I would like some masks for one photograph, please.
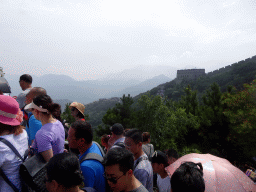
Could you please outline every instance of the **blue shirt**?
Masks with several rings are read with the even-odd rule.
[[[105,179],[103,175],[104,173],[104,167],[99,161],[95,160],[85,160],[80,164],[83,176],[84,176],[84,187],[90,187],[94,188],[97,192],[105,192]],[[91,147],[86,150],[84,154],[79,157],[79,160],[87,154],[90,153],[96,153],[102,156],[100,149],[99,149],[95,143],[93,143]]]
[[[26,124],[26,129],[28,136],[28,142],[29,146],[33,143],[31,143],[35,138],[35,136],[38,130],[40,130],[42,126],[41,122],[35,118],[33,114],[30,112],[28,113],[29,121],[29,128]]]
[[[149,192],[153,192],[153,171],[151,163],[150,164],[149,160],[143,160],[139,162],[139,163],[134,170],[134,175],[142,184]],[[148,155],[144,154],[141,156],[136,160],[135,159],[134,166],[138,160],[144,156],[147,157],[147,156]]]

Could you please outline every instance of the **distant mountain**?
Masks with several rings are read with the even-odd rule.
[[[141,93],[141,91],[146,91],[154,87],[159,84],[171,80],[164,76],[160,76],[151,80],[146,81],[141,83],[141,81],[129,79],[130,80],[116,80],[112,79],[108,80],[97,80],[77,81],[70,77],[65,75],[48,74],[38,77],[33,75],[33,87],[41,87],[46,88],[47,94],[51,96],[53,100],[60,100],[67,99],[71,101],[75,101],[83,103],[89,103],[97,100],[101,98],[121,97],[125,93],[130,93],[134,95]],[[16,96],[22,91],[19,85],[19,76],[6,74],[5,77],[9,83],[12,92],[10,96]],[[129,87],[126,91],[125,89]]]
[[[174,79],[176,76],[176,71],[179,69],[174,67],[169,66],[147,65],[142,65],[129,69],[124,70],[120,72],[109,74],[107,74],[100,79],[105,80],[111,80],[109,79],[118,80],[132,80],[143,81],[154,78],[156,76],[163,75],[171,79]]]
[[[126,88],[121,91],[124,94],[130,94],[131,96],[135,96],[143,92],[144,92],[148,91],[157,86],[164,83],[171,81],[172,79],[169,78],[164,75],[158,75],[160,76],[152,77],[154,78],[142,82],[137,85]]]

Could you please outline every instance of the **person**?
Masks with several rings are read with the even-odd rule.
[[[110,135],[104,134],[103,136],[102,134],[101,140],[101,144],[104,148],[104,151],[105,153],[109,150],[108,141],[110,139]]]
[[[200,192],[204,192],[205,190],[205,184],[203,176],[203,168],[201,163],[185,162],[184,161],[176,170],[171,177],[171,188],[172,192],[187,191]]]
[[[154,152],[154,146],[151,144],[150,143],[151,139],[150,141],[150,133],[148,132],[143,132],[143,143],[142,148],[145,154],[150,158],[151,158]]]
[[[46,184],[46,187],[49,192],[63,192],[67,191],[72,192],[81,192],[84,191],[78,188],[82,184],[83,180],[83,176],[80,169],[80,165],[78,160],[77,157],[70,153],[60,153],[51,158],[47,165],[46,166],[46,176],[45,180]]]
[[[34,116],[32,112],[28,111],[27,112],[28,117],[26,125],[26,129],[28,136],[28,142],[29,146],[31,146],[35,138],[37,131],[41,129],[42,125],[41,121],[37,120]],[[31,103],[36,96],[41,95],[45,95],[47,94],[45,89],[41,87],[33,87],[27,94],[25,98],[25,104],[27,105]]]
[[[20,111],[18,102],[13,98],[9,96],[4,95],[0,95],[0,140],[4,139],[10,142],[16,149],[21,156],[24,157],[25,153],[28,148],[27,134],[21,125],[20,125],[23,119],[23,113]],[[21,190],[20,180],[19,175],[19,167],[22,162],[16,155],[7,145],[0,141],[0,168],[7,177],[15,187],[19,190]],[[0,192],[13,192],[14,190],[6,182],[0,174]]]
[[[122,125],[123,124],[117,123],[116,123],[110,128],[111,132],[111,136],[109,140],[109,145],[110,143],[111,148],[118,147],[120,147],[125,148],[124,143],[125,138],[124,135],[124,129]]]
[[[133,153],[135,161],[134,162],[134,174],[136,178],[140,181],[149,192],[153,192],[153,172],[151,164],[146,154],[143,152],[142,147],[142,141],[143,141],[142,137],[142,133],[140,130],[136,129],[131,129],[126,133],[125,138],[125,143],[126,149],[127,149]]]
[[[98,161],[93,159],[90,159],[82,161],[83,158],[87,155],[91,153],[95,153],[104,159],[100,149],[97,145],[96,143],[92,142],[93,138],[93,131],[91,125],[87,122],[79,120],[71,124],[71,126],[68,133],[68,137],[67,139],[69,143],[70,148],[78,149],[80,153],[79,160],[80,160],[80,164],[83,176],[84,176],[84,186],[94,188],[96,191],[101,192],[105,192],[105,180],[103,176],[104,171],[104,167],[101,162]]]
[[[170,192],[171,190],[170,178],[167,173],[165,169],[168,165],[169,167],[168,160],[166,154],[161,151],[158,150],[153,153],[151,160],[153,171],[153,172],[157,174],[157,185],[159,192]]]
[[[77,102],[73,102],[69,107],[71,111],[71,115],[75,118],[76,121],[79,120],[85,121],[85,117],[84,113],[85,107],[83,104]]]
[[[20,78],[19,83],[22,90],[22,92],[17,96],[16,100],[19,104],[19,108],[22,109],[24,108],[25,104],[25,97],[32,87],[32,77],[28,74],[24,74],[20,76]]]
[[[166,152],[167,156],[169,165],[175,162],[179,157],[178,152],[174,149],[170,149]]]
[[[105,176],[112,191],[114,192],[118,192],[122,191],[127,192],[146,192],[148,191],[139,181],[134,175],[134,171],[133,173],[134,167],[134,161],[133,154],[129,151],[123,148],[117,147],[109,150],[109,151],[104,158],[104,162],[103,163],[105,166]]]
[[[53,155],[55,155],[64,151],[65,134],[64,128],[61,122],[54,118],[52,114],[60,108],[60,105],[52,102],[52,99],[47,95],[39,95],[33,99],[33,102],[29,104],[25,107],[25,110],[31,109],[33,114],[35,118],[41,121],[42,125],[41,129],[36,132],[34,143],[33,141],[32,147],[35,151],[36,153],[40,153],[47,162],[48,162]]]

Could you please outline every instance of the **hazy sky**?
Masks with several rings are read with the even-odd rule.
[[[4,69],[5,73],[14,74],[28,73],[39,76],[48,73],[65,74],[78,79],[95,79],[101,77],[105,74],[116,72],[142,65],[167,65],[180,68],[184,68],[189,65],[199,68],[205,68],[207,72],[256,55],[256,0],[168,0],[164,1],[136,0],[125,1],[121,0],[19,0],[0,0],[0,64]]]

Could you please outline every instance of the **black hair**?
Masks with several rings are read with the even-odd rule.
[[[134,158],[132,153],[126,149],[118,147],[110,149],[104,158],[103,164],[106,166],[110,166],[118,164],[119,166],[120,171],[124,173],[124,174],[131,169],[132,170],[133,170],[134,162]]]
[[[203,192],[205,191],[205,183],[203,177],[203,168],[201,163],[198,163],[196,164],[192,162],[186,162],[182,164],[181,164],[179,168],[174,172],[171,178],[171,184],[172,192],[184,191]]]
[[[148,140],[149,138],[150,140],[150,133],[148,132],[143,132],[142,137],[143,135],[143,142],[147,142]]]
[[[75,135],[76,139],[80,138],[84,138],[86,143],[89,144],[92,142],[93,138],[93,132],[91,124],[88,123],[88,122],[80,120],[78,120],[71,124],[71,126],[75,131]]]
[[[46,166],[47,176],[49,181],[55,180],[58,183],[67,188],[71,188],[80,185],[83,181],[84,178],[80,169],[80,165],[79,161],[77,157],[71,153],[61,153],[53,156],[50,160]]]
[[[142,132],[138,129],[134,129],[136,128],[129,130],[125,135],[125,137],[131,138],[136,144],[140,142],[143,142]]]
[[[77,112],[78,110],[77,117],[80,118],[85,118],[85,117],[78,109]]]
[[[172,157],[176,159],[180,158],[179,157],[178,152],[174,149],[169,149],[166,153],[166,154],[169,158]]]
[[[20,76],[20,82],[22,80],[28,83],[32,83],[32,77],[28,74],[24,74]]]
[[[43,109],[47,109],[49,113],[53,115],[53,117],[55,113],[55,116],[58,112],[59,113],[61,106],[59,104],[55,103],[53,103],[53,102],[49,95],[40,95],[36,96],[33,100],[33,103],[39,107],[42,106]],[[48,113],[44,112],[42,113],[46,114]]]
[[[105,134],[101,136],[101,141],[103,141],[103,142],[108,144],[108,140],[110,139],[110,136],[106,134]]]

